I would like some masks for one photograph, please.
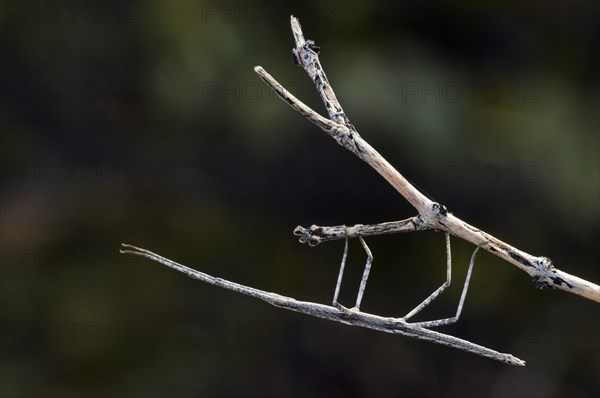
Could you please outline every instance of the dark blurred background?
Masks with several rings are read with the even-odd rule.
[[[326,113],[308,76],[292,63],[289,14],[298,15],[306,37],[322,47],[321,60],[342,104],[360,133],[410,180],[463,219],[532,254],[548,256],[562,270],[599,283],[599,11],[598,2],[480,2],[258,1],[4,1],[0,2],[1,250],[0,396],[4,397],[397,396],[593,397],[600,395],[600,316],[598,304],[563,292],[535,290],[528,275],[486,253],[479,255],[461,322],[439,329],[527,360],[527,368],[516,368],[437,345],[333,323],[278,309],[256,300],[197,282],[153,262],[117,254],[121,242],[133,243],[210,274],[303,300],[330,303],[344,242],[330,242],[314,248],[299,244],[291,232],[296,225],[373,223],[406,218],[416,213],[381,177],[273,95],[252,70],[259,64],[312,108]],[[362,309],[386,316],[403,316],[445,280],[444,237],[438,232],[368,238],[375,259]],[[453,240],[454,285],[416,319],[436,319],[454,314],[472,245]],[[356,239],[352,241],[341,302],[352,306],[365,257]]]

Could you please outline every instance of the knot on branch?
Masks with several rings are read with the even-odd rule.
[[[425,228],[425,221],[422,215],[419,214],[411,219],[410,218],[410,222],[413,226],[415,231],[422,229],[424,226]]]
[[[446,207],[440,203],[434,202],[432,205],[432,210],[438,217],[439,218],[445,217],[448,213],[448,211]]]
[[[316,58],[320,51],[320,47],[315,44],[313,40],[306,40],[304,44],[293,49],[292,50],[293,54],[293,58],[294,64],[300,66],[304,68],[309,67],[314,67],[315,62]]]
[[[535,275],[533,277],[533,283],[535,288],[542,289],[556,289],[560,287],[564,284],[567,288],[573,288],[573,286],[562,278],[558,274],[550,259],[545,257],[539,257],[535,262],[537,270]]]
[[[298,237],[301,243],[306,243],[310,246],[313,247],[321,243],[324,239],[323,231],[322,227],[317,226],[313,224],[311,227],[307,228],[301,227],[303,226],[298,226],[294,229],[293,234]]]
[[[447,208],[443,205],[434,201],[431,206],[430,210],[427,214],[423,214],[423,220],[425,224],[435,229],[436,229],[440,226],[446,226],[443,221],[448,214]]]

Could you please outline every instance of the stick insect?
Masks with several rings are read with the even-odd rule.
[[[192,278],[245,295],[260,299],[278,307],[337,322],[353,326],[358,326],[393,334],[399,334],[417,339],[423,340],[458,349],[512,365],[525,366],[525,361],[507,353],[502,353],[460,338],[430,330],[417,324],[411,324],[400,318],[384,317],[363,312],[356,308],[349,309],[339,305],[332,306],[316,303],[296,300],[289,297],[239,284],[195,270],[161,256],[148,250],[127,244],[123,244],[120,252],[124,254],[130,254],[144,257],[176,270]]]

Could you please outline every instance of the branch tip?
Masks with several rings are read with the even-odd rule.
[[[290,21],[292,31],[296,44],[296,46],[300,46],[304,45],[305,41],[300,24],[298,18],[297,18],[292,15],[291,14]]]

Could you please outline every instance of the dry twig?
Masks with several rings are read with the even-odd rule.
[[[372,225],[338,226],[325,227],[313,225],[309,228],[298,226],[293,232],[302,242],[314,246],[324,241],[345,238],[346,244],[332,306],[302,301],[249,287],[211,276],[189,268],[144,249],[125,244],[121,252],[145,257],[179,271],[193,278],[263,300],[275,306],[350,325],[359,326],[390,333],[400,334],[456,348],[510,364],[523,366],[525,362],[509,354],[501,353],[456,337],[433,331],[426,328],[454,323],[460,315],[465,298],[477,250],[482,248],[527,272],[533,279],[535,286],[541,289],[550,288],[567,291],[600,303],[600,289],[598,285],[556,269],[548,258],[528,254],[459,219],[447,210],[445,206],[432,201],[420,192],[360,136],[342,109],[321,66],[318,55],[320,49],[311,40],[305,40],[298,20],[292,16],[291,25],[296,45],[293,51],[296,63],[304,68],[315,84],[324,102],[329,115],[329,119],[320,115],[296,98],[261,67],[257,66],[255,70],[264,82],[268,85],[288,104],[330,135],[341,145],[367,163],[386,179],[418,212],[416,216],[403,220]],[[443,230],[446,234],[447,260],[447,281],[419,305],[402,318],[389,318],[361,312],[359,308],[373,258],[362,236],[423,230]],[[450,234],[472,243],[477,247],[471,258],[469,269],[455,317],[434,321],[411,323],[406,321],[432,301],[450,284],[451,268]],[[350,310],[337,303],[347,252],[348,238],[359,237],[368,256],[355,307]]]
[[[254,69],[264,82],[271,87],[285,101],[330,135],[340,144],[371,166],[380,174],[420,213],[411,219],[410,223],[414,230],[432,229],[445,231],[474,244],[518,267],[532,276],[535,287],[542,289],[552,288],[566,291],[600,303],[600,286],[588,281],[555,268],[550,259],[542,256],[534,256],[518,249],[463,221],[448,211],[445,206],[430,200],[418,190],[406,179],[370,145],[360,136],[343,111],[321,66],[318,55],[320,49],[311,41],[305,41],[298,20],[292,16],[291,23],[296,43],[294,54],[296,62],[305,69],[314,82],[324,102],[331,120],[327,120],[308,107],[286,90],[259,65]],[[302,240],[316,244],[323,240],[333,239],[328,227],[313,226],[308,229],[299,226],[295,232]]]

